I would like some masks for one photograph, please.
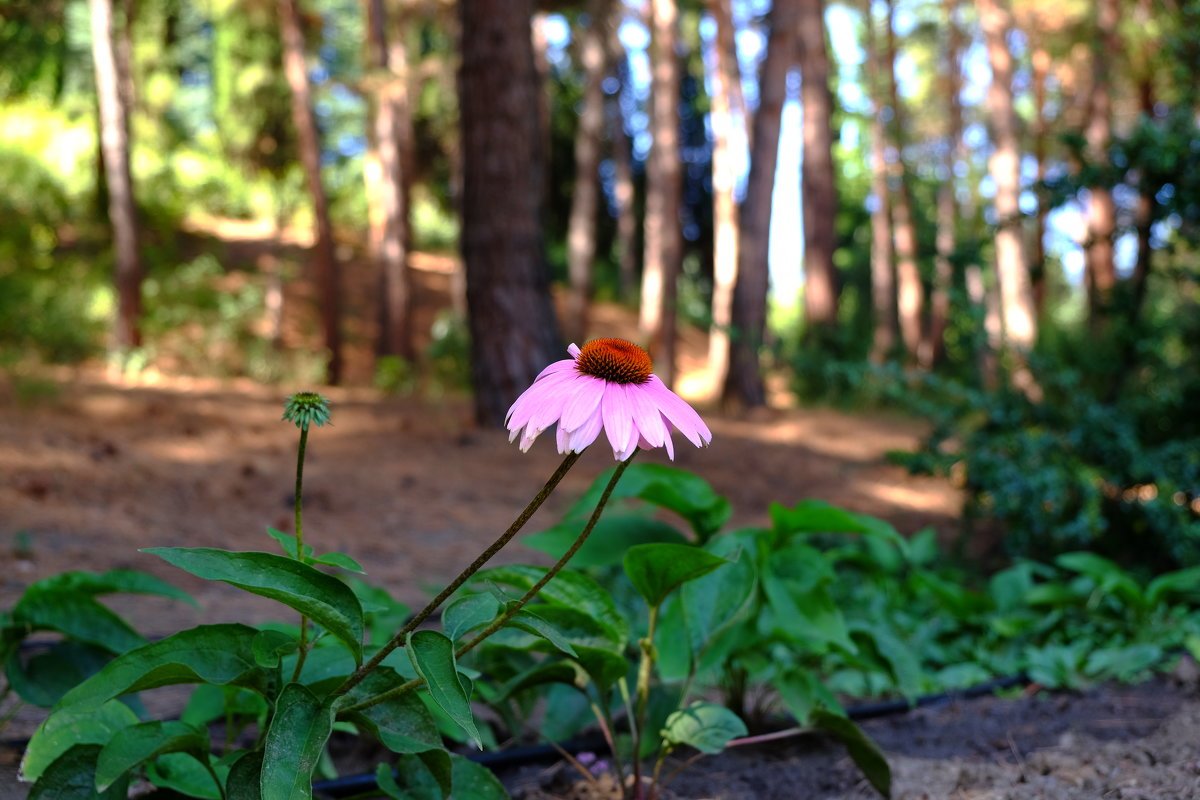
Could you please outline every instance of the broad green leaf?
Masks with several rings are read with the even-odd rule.
[[[97,790],[103,791],[133,770],[163,754],[186,752],[202,759],[208,759],[209,741],[207,732],[181,721],[150,721],[127,727],[117,732],[102,749],[97,761],[95,779]]]
[[[94,779],[96,761],[102,748],[96,744],[74,744],[46,768],[29,792],[27,800],[122,800],[128,794],[128,780],[121,780],[102,793],[96,791]]]
[[[431,697],[470,737],[481,750],[482,746],[472,715],[469,696],[458,673],[454,652],[453,642],[443,634],[430,630],[419,630],[409,634],[406,648],[417,672],[425,681]]]
[[[1154,607],[1160,604],[1165,598],[1174,597],[1196,604],[1200,603],[1200,565],[1167,573],[1154,578],[1147,586],[1145,593],[1147,606]]]
[[[110,699],[129,693],[175,684],[204,683],[241,686],[265,693],[269,676],[259,668],[253,654],[253,643],[260,631],[242,624],[220,624],[193,628],[138,648],[116,658],[100,671],[66,694],[57,707],[84,712],[98,708]]]
[[[355,576],[348,576],[347,583],[359,601],[364,613],[366,624],[370,632],[370,640],[373,644],[380,645],[401,628],[412,612],[407,606],[393,599],[385,589],[373,585]]]
[[[703,576],[730,562],[724,558],[709,553],[699,547],[671,544],[646,544],[630,548],[625,555],[624,568],[635,588],[651,607],[659,606],[670,593],[686,582]]]
[[[814,727],[836,738],[844,744],[851,758],[872,786],[885,798],[890,797],[891,775],[889,766],[881,750],[855,723],[846,717],[824,709],[817,709],[812,712],[810,719]]]
[[[523,609],[513,616],[506,625],[520,629],[544,639],[560,651],[574,658],[577,654],[570,640],[551,623],[529,609]]]
[[[6,664],[6,675],[9,684],[25,703],[44,708],[51,708],[72,688],[102,668],[113,656],[107,649],[71,639],[65,639],[56,643],[49,649],[24,660],[19,653],[13,651]]]
[[[226,783],[226,800],[262,800],[260,784],[263,759],[263,753],[260,749],[233,754],[234,758]]]
[[[304,685],[292,683],[286,686],[276,700],[275,711],[266,736],[260,780],[262,800],[300,800],[311,797],[312,774],[333,728],[334,714],[331,702],[323,701]]]
[[[365,574],[365,569],[353,558],[343,553],[335,552],[330,552],[322,555],[311,560],[311,563],[339,568],[344,570],[361,574]]]
[[[617,654],[623,654],[623,646],[613,636],[611,630],[599,623],[585,612],[563,606],[548,604],[537,604],[531,608],[527,607],[518,617],[527,611],[538,616],[535,621],[525,614],[523,624],[504,627],[493,636],[488,642],[516,649],[544,648],[544,643],[548,642],[558,650],[583,646],[607,650]],[[550,641],[546,634],[551,631],[555,641]],[[577,651],[569,653],[575,655]]]
[[[113,653],[122,653],[145,644],[146,639],[119,616],[87,595],[55,590],[37,592],[27,591],[11,612],[14,623],[28,631],[53,630],[75,639],[102,647]]]
[[[538,593],[538,599],[544,603],[570,608],[585,613],[610,631],[614,640],[623,647],[628,637],[628,622],[618,610],[610,593],[593,579],[581,573],[570,570],[562,570]],[[476,574],[474,580],[492,582],[513,587],[522,592],[527,591],[546,574],[546,568],[524,565],[512,565],[483,570]]]
[[[416,692],[407,692],[367,708],[346,713],[346,718],[367,729],[392,751],[400,754],[442,750],[442,742],[435,722]],[[380,667],[371,673],[344,698],[343,705],[353,705],[376,696],[403,683],[403,679],[390,667]]]
[[[296,651],[299,645],[298,640],[291,636],[275,630],[262,630],[253,642],[252,649],[255,659],[259,666],[270,669],[277,667],[284,656]]]
[[[216,773],[216,777],[191,753],[169,753],[161,756],[147,765],[147,778],[155,786],[186,797],[201,798],[205,800],[222,800],[222,786],[228,783],[229,765],[225,759],[210,759],[209,763]]]
[[[606,691],[613,687],[621,678],[626,677],[630,667],[629,661],[622,655],[607,649],[583,646],[576,643],[577,661],[600,690]]]
[[[93,596],[121,593],[158,595],[180,600],[198,608],[196,601],[187,593],[152,575],[137,570],[117,569],[101,573],[82,571],[73,571],[50,576],[31,585],[27,591],[60,591],[76,595]]]
[[[436,764],[435,768],[440,774],[435,775],[421,755],[402,755],[393,767],[383,764],[378,765],[375,773],[377,785],[389,797],[399,800],[442,800],[449,795],[452,778],[451,767],[448,759]]]
[[[455,755],[451,757],[452,769],[452,784],[455,798],[475,800],[509,800],[509,794],[491,770],[462,756]]]
[[[96,752],[90,761],[89,786],[94,786],[95,756],[99,754],[100,746],[106,744],[118,731],[138,723],[137,715],[127,706],[115,700],[86,710],[68,709],[54,712],[41,723],[27,746],[21,765],[21,779],[27,781],[37,781],[50,765],[62,756],[75,745],[97,745]]]
[[[1087,576],[1093,579],[1101,593],[1117,595],[1129,608],[1140,608],[1144,606],[1145,600],[1140,586],[1130,575],[1110,560],[1091,552],[1073,552],[1059,555],[1055,560],[1056,565]]]
[[[709,755],[721,752],[730,740],[747,735],[747,728],[741,719],[733,712],[722,706],[705,702],[697,702],[684,709],[678,710],[668,716],[661,734],[662,738],[672,745],[687,745]]]
[[[777,532],[785,535],[795,533],[855,533],[862,534],[870,532],[870,527],[856,514],[818,500],[804,500],[791,509],[777,503],[772,503],[768,509],[772,525]]]
[[[741,542],[723,535],[715,538],[705,545],[704,549],[713,555],[726,559],[729,565],[685,584],[676,600],[684,608],[691,646],[696,652],[700,652],[711,638],[733,622],[754,600],[757,575],[752,556],[741,551]]]
[[[688,544],[688,539],[672,526],[664,522],[650,518],[626,514],[601,517],[589,538],[572,557],[571,563],[574,568],[602,567],[619,565],[629,547],[639,544],[661,542]],[[583,520],[572,520],[522,538],[521,543],[559,559],[575,542],[585,524]]]
[[[506,700],[514,694],[529,688],[551,684],[564,684],[578,688],[587,682],[581,674],[582,668],[571,662],[559,661],[550,663],[539,663],[509,679],[499,691],[499,699]]]
[[[728,519],[732,510],[728,499],[716,493],[704,479],[683,469],[663,465],[643,463],[631,465],[625,472],[614,490],[612,498],[639,498],[649,503],[674,512],[689,522],[702,542],[720,529]],[[563,516],[568,519],[585,519],[592,513],[614,470],[608,470],[597,478],[590,488]]]
[[[1034,588],[1033,569],[1032,564],[1028,562],[1018,562],[1010,567],[994,574],[989,581],[989,593],[998,610],[1009,611],[1023,607],[1029,592]]]
[[[280,544],[286,556],[292,559],[297,559],[297,539],[295,535],[280,531],[271,527],[267,527],[267,532],[270,537]],[[307,557],[311,555],[314,549],[310,546],[306,545],[304,555]]]
[[[458,598],[447,607],[442,615],[442,625],[446,634],[452,641],[456,641],[466,633],[489,623],[495,619],[500,607],[500,601],[490,593],[475,593]]]
[[[233,552],[209,548],[148,548],[143,551],[159,556],[170,563],[202,578],[223,581],[254,594],[276,600],[298,611],[323,627],[347,646],[357,661],[361,661],[361,645],[363,637],[363,618],[362,609],[352,590],[340,581],[313,568],[286,557],[268,553],[250,552]]]
[[[1132,682],[1163,660],[1164,654],[1162,648],[1155,644],[1144,643],[1117,647],[1102,647],[1091,652],[1084,667],[1086,673],[1097,678],[1106,679],[1114,678],[1123,682]]]
[[[808,725],[815,709],[825,708],[844,716],[843,708],[834,695],[813,672],[799,667],[779,676],[772,682],[788,710],[800,725]]]

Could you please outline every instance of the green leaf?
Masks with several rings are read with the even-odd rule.
[[[296,560],[297,558],[297,539],[295,535],[280,531],[271,527],[267,527],[267,532],[269,536],[279,543],[287,557]],[[311,546],[305,545],[305,557],[310,556],[314,550]]]
[[[222,800],[222,786],[228,783],[229,765],[226,759],[208,760],[216,775],[216,778],[198,758],[189,753],[169,753],[161,756],[147,765],[147,778],[155,786],[179,795],[207,800]]]
[[[21,779],[27,781],[38,781],[47,768],[75,745],[97,745],[95,755],[99,754],[101,745],[106,744],[118,731],[138,723],[137,715],[127,706],[115,700],[89,709],[70,709],[54,712],[41,723],[27,746],[21,765]],[[92,756],[89,786],[94,786],[92,777],[96,757]]]
[[[406,648],[418,673],[426,682],[430,695],[440,708],[444,711],[464,730],[481,750],[482,746],[470,707],[470,699],[457,671],[453,643],[446,635],[430,630],[419,630],[409,634]]]
[[[689,522],[702,542],[720,529],[728,519],[732,510],[728,499],[716,493],[704,479],[683,469],[663,465],[643,463],[631,465],[625,472],[613,492],[612,498],[639,498],[649,503],[674,512]],[[567,519],[586,519],[591,513],[612,476],[613,470],[608,470],[598,478],[581,498],[563,516]]]
[[[220,624],[193,628],[138,648],[116,658],[96,674],[67,693],[59,704],[59,708],[86,711],[98,708],[110,699],[129,693],[175,684],[200,683],[243,686],[265,694],[270,676],[263,672],[254,659],[253,644],[260,631],[248,626],[237,624]]]
[[[780,534],[805,533],[869,533],[870,527],[858,515],[818,500],[806,500],[799,503],[793,508],[788,508],[778,503],[772,503],[768,509],[773,528]]]
[[[284,688],[275,703],[275,711],[264,744],[260,786],[263,800],[300,800],[311,797],[312,775],[332,730],[335,715],[331,703],[323,701],[304,685],[292,683]]]
[[[403,754],[442,750],[442,741],[432,716],[415,692],[406,692],[364,709],[345,713],[347,718],[368,730],[393,752]],[[371,673],[345,697],[343,705],[353,705],[378,695],[405,682],[391,667],[380,667]]]
[[[635,588],[651,607],[658,607],[669,594],[684,583],[701,577],[729,563],[727,559],[709,553],[699,547],[669,544],[647,544],[633,547],[627,551],[624,561],[624,568]]]
[[[509,794],[491,770],[462,756],[455,755],[451,757],[452,769],[452,784],[456,798],[475,800],[509,800]]]
[[[824,709],[817,709],[812,712],[810,719],[812,725],[836,738],[844,744],[851,758],[872,786],[885,798],[892,796],[890,792],[891,779],[890,768],[881,750],[854,722],[845,717]]]
[[[843,708],[836,698],[814,673],[808,669],[798,668],[790,670],[785,674],[776,678],[772,682],[788,710],[800,725],[809,724],[814,710],[823,707],[844,716]]]
[[[741,541],[723,535],[715,538],[705,545],[705,550],[713,555],[727,560],[729,565],[712,573],[690,581],[683,586],[677,600],[684,608],[691,644],[696,652],[702,651],[707,642],[735,620],[754,600],[757,575],[752,556],[741,551]]]
[[[260,784],[263,759],[263,752],[259,750],[254,750],[235,755],[226,783],[227,800],[262,800]]]
[[[262,630],[254,640],[252,647],[254,657],[259,666],[269,669],[278,667],[283,657],[291,653],[296,652],[299,646],[298,640],[282,632],[273,630]]]
[[[689,540],[671,525],[655,519],[626,514],[602,517],[597,523],[590,537],[571,559],[572,565],[577,568],[614,566],[620,564],[628,548],[637,544],[661,542],[687,544]],[[582,520],[571,520],[523,538],[521,543],[559,559],[574,543],[586,522]]]
[[[63,591],[49,591],[33,592],[28,590],[11,612],[14,625],[22,627],[28,631],[41,630],[53,630],[75,639],[102,647],[113,653],[122,653],[144,644],[147,640],[114,612],[87,596]]]
[[[28,588],[43,591],[57,591],[90,597],[118,593],[143,594],[157,595],[180,600],[198,608],[198,604],[189,594],[150,574],[136,570],[117,569],[101,573],[74,571],[54,575],[37,582]]]
[[[393,767],[383,764],[378,765],[375,773],[377,785],[389,797],[399,800],[441,800],[449,795],[452,778],[451,766],[448,759],[435,766],[440,774],[435,775],[420,755],[402,755]]]
[[[97,789],[103,791],[133,770],[163,754],[185,752],[206,760],[209,753],[209,741],[207,733],[183,722],[175,721],[150,721],[127,727],[117,732],[102,749],[97,761],[95,779]]]
[[[1091,552],[1074,552],[1059,555],[1054,561],[1058,566],[1088,576],[1096,582],[1098,590],[1103,594],[1112,594],[1117,596],[1130,608],[1140,608],[1144,606],[1145,600],[1140,586],[1131,576],[1110,560]]]
[[[513,616],[509,621],[507,625],[527,632],[544,639],[557,649],[569,656],[573,657],[578,656],[572,644],[555,626],[528,609],[523,609]]]
[[[329,552],[309,561],[312,563],[339,568],[344,570],[361,574],[366,574],[365,569],[353,558],[343,553],[337,552]]]
[[[578,688],[587,680],[581,680],[582,668],[573,662],[559,661],[550,663],[539,663],[509,679],[498,692],[499,700],[506,700],[514,694],[529,688],[553,684],[563,684]]]
[[[747,729],[743,721],[733,712],[722,706],[705,702],[697,702],[684,709],[678,710],[668,716],[664,728],[661,732],[663,739],[672,745],[687,745],[709,755],[721,752],[730,740],[747,735]]]
[[[120,800],[128,794],[128,780],[121,780],[101,793],[96,791],[94,778],[96,761],[101,750],[98,744],[74,744],[45,769],[41,776],[29,791],[28,800]]]
[[[361,662],[361,645],[363,637],[363,615],[361,606],[351,589],[335,578],[294,560],[276,554],[253,552],[233,552],[209,548],[149,548],[142,551],[157,555],[172,564],[202,578],[226,582],[251,593],[276,600],[294,609],[323,627],[347,646],[357,662]]]
[[[385,589],[370,584],[355,576],[349,576],[347,583],[361,604],[373,644],[381,644],[402,627],[410,614],[410,609],[405,605],[393,599]]]
[[[51,708],[72,688],[102,668],[112,657],[111,652],[104,648],[71,639],[65,639],[25,660],[16,651],[11,654],[6,664],[6,676],[11,687],[26,703],[44,708]]]
[[[466,633],[489,623],[496,617],[500,607],[499,599],[488,593],[477,593],[463,596],[451,603],[444,611],[442,617],[442,625],[446,634],[452,641],[456,641]]]
[[[1200,565],[1175,571],[1161,575],[1151,580],[1146,589],[1145,594],[1146,604],[1151,607],[1158,606],[1166,597],[1175,597],[1200,605]]]
[[[570,570],[562,570],[539,592],[538,598],[542,603],[569,608],[582,612],[609,630],[612,639],[623,647],[628,637],[628,622],[618,610],[611,594],[593,579],[581,573]],[[546,568],[524,565],[513,565],[483,570],[476,574],[474,580],[492,582],[513,587],[522,592],[527,591],[546,574]]]

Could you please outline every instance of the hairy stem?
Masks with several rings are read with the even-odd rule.
[[[296,543],[296,549],[295,558],[299,563],[304,564],[304,545],[302,523],[302,502],[303,470],[308,434],[308,425],[300,426],[300,436],[297,454],[296,476],[294,498],[294,520]],[[308,618],[301,613],[300,622],[300,632],[296,665],[291,678],[294,683],[298,680],[306,658],[308,648],[307,641]]]

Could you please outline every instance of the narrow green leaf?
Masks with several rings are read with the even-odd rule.
[[[294,683],[286,685],[276,701],[275,710],[264,744],[260,784],[262,800],[304,800],[311,797],[312,775],[332,730],[335,715],[331,703],[323,701],[304,685]]]
[[[84,710],[69,709],[54,712],[41,723],[27,746],[22,762],[20,776],[23,781],[37,781],[47,768],[75,745],[97,745],[96,753],[119,731],[138,722],[137,715],[127,706],[115,700]],[[95,756],[91,759],[90,787],[95,765]]]
[[[891,773],[886,758],[876,744],[852,721],[846,717],[824,709],[815,709],[809,717],[812,725],[842,742],[851,758],[872,786],[885,798],[890,797]]]
[[[586,677],[581,675],[582,668],[572,662],[560,661],[546,664],[539,663],[511,678],[499,691],[499,700],[505,700],[524,689],[551,684],[564,684],[577,688],[586,683]]]
[[[292,559],[297,559],[297,540],[295,535],[280,531],[271,527],[267,528],[268,535],[280,544],[286,556]],[[305,545],[305,557],[310,556],[313,551],[313,547]]]
[[[259,668],[254,658],[253,643],[260,631],[248,626],[237,624],[220,624],[193,628],[138,648],[116,658],[100,671],[66,694],[57,707],[84,712],[98,708],[108,700],[129,693],[170,685],[192,683],[228,684],[241,686],[265,693],[270,676]]]
[[[651,607],[657,607],[673,591],[686,582],[703,576],[730,562],[726,559],[707,552],[700,547],[660,543],[634,546],[627,551],[624,561],[624,568],[635,588]]]
[[[567,655],[575,657],[577,654],[572,644],[555,626],[528,609],[523,609],[513,616],[509,621],[507,625],[533,634],[544,639],[556,648]]]
[[[720,753],[732,739],[747,735],[747,729],[743,721],[733,712],[722,706],[705,702],[697,702],[684,709],[678,710],[668,716],[660,736],[672,745],[686,745],[708,754]]]
[[[340,581],[309,566],[279,555],[255,552],[236,552],[207,548],[148,548],[142,551],[156,555],[176,566],[202,578],[226,582],[251,593],[276,600],[298,611],[326,629],[349,648],[357,662],[361,662],[361,645],[363,637],[363,619],[362,608],[352,590]]]
[[[128,794],[128,780],[122,779],[103,792],[97,792],[94,783],[95,765],[102,747],[96,744],[75,744],[52,762],[29,791],[28,800],[120,800]]]
[[[354,559],[348,555],[338,552],[328,552],[310,561],[312,563],[339,568],[344,570],[361,574],[366,574],[365,569]]]
[[[416,671],[425,681],[431,697],[470,737],[481,750],[482,746],[470,707],[470,699],[457,671],[453,643],[446,635],[430,630],[420,630],[408,634],[407,649]]]
[[[488,593],[467,594],[457,599],[446,608],[442,616],[442,625],[446,634],[452,641],[456,641],[466,633],[489,623],[496,617],[500,607],[499,599]]]
[[[170,753],[187,752],[201,759],[208,759],[209,741],[207,733],[186,723],[178,721],[150,721],[127,727],[117,732],[103,748],[97,760],[95,782],[97,789],[102,792],[118,780],[143,764],[163,754]]]

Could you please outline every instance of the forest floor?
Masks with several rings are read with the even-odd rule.
[[[0,610],[10,607],[30,583],[65,570],[131,568],[153,573],[192,593],[200,608],[158,598],[115,596],[105,600],[150,637],[204,622],[278,619],[279,607],[228,586],[196,580],[138,549],[159,545],[273,550],[267,526],[290,532],[297,431],[279,420],[285,395],[306,386],[271,387],[240,380],[205,380],[146,373],[134,382],[112,380],[100,370],[77,369],[0,380]],[[504,529],[560,462],[550,435],[522,455],[502,431],[476,426],[466,397],[386,396],[367,388],[327,389],[334,411],[333,426],[312,431],[305,471],[305,539],[320,551],[344,551],[366,566],[368,578],[408,604],[418,604]],[[892,761],[899,798],[1181,798],[1200,798],[1200,705],[1189,690],[1162,682],[1138,688],[1110,687],[1084,694],[958,701],[867,724]],[[814,498],[887,519],[906,535],[931,525],[947,540],[958,531],[962,495],[945,480],[913,476],[886,461],[888,451],[913,448],[925,430],[921,422],[886,413],[851,415],[831,410],[789,407],[779,394],[775,407],[746,416],[703,411],[715,437],[711,447],[699,451],[679,440],[675,465],[694,471],[732,500],[735,526],[766,523],[769,505]],[[864,798],[872,796],[841,751],[816,739],[805,738],[703,760],[671,786],[676,798]],[[612,462],[606,447],[591,448],[526,529],[532,533],[556,522],[560,513]],[[539,768],[508,777],[518,797],[605,797],[586,784],[572,788],[563,770]],[[25,796],[14,777],[19,749],[11,743],[29,736],[41,714],[24,708],[0,733],[0,798]],[[706,349],[702,336],[685,335],[680,356],[685,394]],[[594,322],[607,335],[629,335],[630,315],[600,308]],[[495,560],[546,563],[543,556],[517,541]],[[444,292],[447,277],[433,269],[424,280]],[[665,462],[661,450],[644,458]]]

